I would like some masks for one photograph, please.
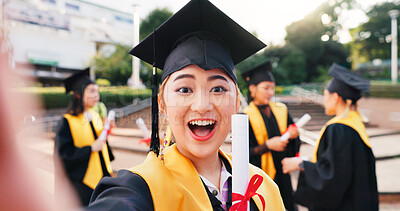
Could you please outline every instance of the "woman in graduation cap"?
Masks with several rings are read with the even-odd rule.
[[[232,204],[231,171],[232,173],[231,157],[219,149],[229,133],[231,125],[231,115],[237,113],[239,106],[237,79],[234,70],[234,65],[266,46],[241,27],[207,0],[192,0],[185,6],[138,45],[130,53],[153,65],[153,117],[151,150],[143,163],[128,170],[120,170],[116,178],[104,178],[95,189],[88,210],[228,210]],[[262,170],[250,165],[250,176],[257,174],[261,176],[262,182],[256,191],[257,195],[249,199],[251,210],[284,210],[278,187]],[[160,141],[158,135],[158,107],[170,126],[176,143],[160,151]],[[157,103],[157,90],[155,74],[157,67],[163,70]]]
[[[104,136],[100,136],[103,128],[103,124],[101,118],[96,112],[90,109],[99,101],[98,87],[94,82],[89,79],[89,70],[85,70],[81,72],[73,75],[65,80],[66,93],[73,93],[71,102],[66,114],[64,114],[59,130],[56,135],[55,140],[55,154],[61,161],[64,170],[72,185],[76,191],[83,206],[85,206],[89,203],[92,192],[102,177],[111,175],[112,171],[110,160],[112,154]]]
[[[271,63],[268,61],[251,69],[242,74],[243,77],[249,85],[249,106],[243,110],[249,117],[249,148],[250,162],[263,170],[275,181],[279,188],[286,209],[290,211],[298,209],[293,200],[293,191],[289,174],[283,174],[282,169],[281,162],[283,158],[295,156],[299,150],[300,142],[298,138],[298,130],[294,127],[289,125],[294,124],[285,104],[273,101],[272,98],[275,93],[275,80],[271,72]],[[281,141],[279,136],[288,130],[290,134],[290,140]]]
[[[321,135],[312,161],[304,161],[300,158],[287,158],[282,161],[283,171],[286,173],[296,170],[301,170],[298,186],[295,195],[295,200],[311,210],[372,211],[378,210],[379,206],[375,166],[375,158],[371,149],[368,136],[360,115],[357,110],[356,105],[357,101],[361,98],[362,91],[369,92],[369,81],[351,72],[345,68],[334,63],[330,69],[329,73],[333,78],[324,91],[324,105],[326,115],[337,115],[325,124],[321,131]]]

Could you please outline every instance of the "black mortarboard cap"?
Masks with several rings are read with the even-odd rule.
[[[64,81],[66,92],[68,94],[72,92],[75,93],[80,93],[82,94],[84,87],[85,87],[90,84],[94,84],[94,83],[89,77],[90,73],[89,72],[89,68],[87,68],[79,72],[72,75],[66,79]]]
[[[156,74],[156,68],[163,69],[162,81],[173,72],[178,71],[188,65],[195,64],[205,70],[209,70],[215,68],[222,68],[234,81],[238,81],[233,66],[265,47],[266,45],[231,19],[220,10],[207,0],[192,0],[155,30],[135,47],[129,51],[129,53],[153,65],[152,96],[152,134],[150,150],[159,153],[158,122],[158,113],[157,96],[158,86]]]
[[[272,74],[272,67],[270,62],[268,61],[267,61],[255,67],[242,73],[242,77],[245,79],[248,84],[249,85],[253,84],[256,85],[264,81],[270,81],[275,82],[275,80]]]
[[[180,42],[185,45],[181,40],[187,38],[191,34],[198,32],[207,32],[222,41],[221,46],[226,48],[233,63],[235,65],[266,46],[266,45],[226,15],[209,1],[205,0],[192,0],[159,27],[151,34],[140,43],[132,49],[129,53],[164,71],[162,81],[168,75],[188,65],[182,62],[174,67],[169,66],[165,66],[167,58]],[[210,55],[213,51],[208,49],[207,41],[211,41],[208,38],[198,38],[202,41],[206,41],[205,45],[201,45],[203,48],[203,64],[196,64],[202,67],[207,67],[206,63],[212,58],[219,57],[222,51],[219,48],[217,53]],[[231,77],[234,73],[234,69],[225,69],[225,64],[221,64]],[[200,57],[195,51],[192,55],[188,55],[187,61],[193,60],[190,56]],[[188,45],[199,47],[195,40]],[[223,63],[227,62],[222,58]]]
[[[332,76],[333,78],[329,83],[326,89],[330,91],[331,93],[335,92],[345,100],[349,99],[352,100],[353,104],[362,97],[362,92],[369,92],[370,86],[370,81],[352,72],[346,68],[335,63],[333,63],[329,70],[328,74]]]

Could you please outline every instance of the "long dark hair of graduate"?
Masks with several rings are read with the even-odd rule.
[[[75,116],[79,115],[79,114],[83,113],[84,108],[83,105],[83,95],[84,91],[87,87],[87,86],[91,84],[87,84],[82,86],[82,89],[79,89],[74,92],[71,96],[71,100],[66,112],[67,114],[71,114]]]
[[[251,96],[251,94],[250,89],[248,89],[247,98],[248,103],[249,103],[255,99]]]

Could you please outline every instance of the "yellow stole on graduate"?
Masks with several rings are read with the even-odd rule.
[[[259,110],[256,105],[252,102],[250,102],[249,106],[244,109],[244,113],[248,115],[250,123],[258,143],[260,145],[264,144],[268,140],[268,136],[266,126],[261,114]],[[282,103],[276,102],[270,102],[269,105],[273,114],[274,114],[276,120],[278,124],[279,129],[282,135],[286,131],[287,127],[287,119],[288,111],[286,105]],[[276,171],[273,160],[272,153],[269,151],[261,156],[261,169],[265,171],[273,180],[275,176]]]
[[[130,169],[130,171],[139,175],[145,180],[150,190],[155,211],[182,210],[212,210],[212,206],[207,194],[206,190],[195,167],[189,159],[182,155],[174,144],[164,150],[164,162],[151,151],[143,163]],[[285,210],[277,185],[262,171],[253,165],[249,165],[250,178],[255,174],[263,175],[263,182],[256,192],[262,195],[266,203],[266,210]],[[262,209],[262,202],[256,195],[253,199],[260,211]],[[231,157],[220,150],[219,153],[225,157],[231,165]]]
[[[68,121],[71,133],[75,146],[79,148],[87,146],[91,146],[95,140],[89,121],[86,120],[83,113],[76,116],[69,114],[65,114],[64,116]],[[87,170],[83,179],[83,183],[89,187],[94,189],[100,180],[103,176],[99,153],[97,152],[92,152],[89,161]],[[97,136],[99,136],[103,128],[103,124],[101,119],[99,115],[95,112],[90,110],[90,114],[91,112],[93,125],[96,132]],[[102,154],[108,171],[111,175],[112,171],[107,145],[105,144],[102,150]]]
[[[327,127],[332,124],[338,123],[346,125],[352,128],[356,131],[357,131],[363,141],[367,146],[371,148],[371,146],[369,142],[369,137],[366,132],[365,126],[362,121],[362,119],[359,113],[355,111],[349,111],[349,115],[345,118],[341,118],[340,116],[337,116],[328,121],[321,130],[319,139],[317,140],[317,144],[315,149],[314,156],[312,160],[313,163],[317,162],[317,153],[320,141]]]

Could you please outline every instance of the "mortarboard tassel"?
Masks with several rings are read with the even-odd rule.
[[[158,89],[157,72],[156,61],[155,63],[156,59],[155,35],[155,31],[154,30],[153,39],[153,52],[154,58],[153,56],[154,61],[153,66],[152,87],[152,131],[151,138],[150,151],[152,151],[158,156],[159,154],[160,144],[158,126],[158,118],[159,120],[158,107],[157,95]]]

